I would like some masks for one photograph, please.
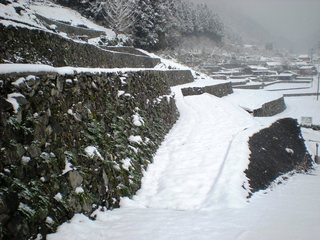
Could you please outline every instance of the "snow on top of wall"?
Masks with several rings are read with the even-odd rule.
[[[74,74],[73,70],[68,68],[56,68],[48,65],[40,64],[0,64],[0,74],[19,73],[33,73],[42,72],[57,73],[63,75],[70,74],[70,75]]]
[[[128,72],[149,71],[170,71],[170,69],[165,69],[143,68],[95,68],[73,67],[69,66],[63,67],[53,67],[48,65],[42,64],[0,64],[0,74],[21,73],[42,73],[40,72],[56,73],[62,75],[73,75],[79,73],[90,73],[94,74],[107,73],[123,73]]]
[[[263,90],[252,90],[234,89],[234,93],[224,97],[224,99],[247,110],[252,111],[261,108],[263,104],[276,100],[282,97],[283,97],[283,95],[279,93],[265,91]]]

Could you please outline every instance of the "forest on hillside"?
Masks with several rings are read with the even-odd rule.
[[[205,36],[215,41],[219,42],[223,39],[224,31],[223,24],[218,15],[211,10],[206,4],[195,4],[179,0],[56,0],[57,3],[76,9],[85,15],[112,29],[118,34],[127,34],[132,40],[132,44],[137,47],[149,50],[157,50],[169,48],[173,48],[178,45],[182,38],[188,36]]]

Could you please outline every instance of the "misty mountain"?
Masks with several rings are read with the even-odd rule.
[[[293,45],[287,37],[277,35],[273,33],[253,18],[236,9],[235,7],[223,1],[213,1],[208,4],[214,9],[214,11],[218,13],[222,20],[225,25],[226,36],[239,41],[244,44],[264,45],[269,42],[276,43],[275,45],[280,48],[284,46]]]

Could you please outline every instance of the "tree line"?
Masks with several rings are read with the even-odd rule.
[[[92,18],[106,26],[112,29],[118,34],[126,34],[130,36],[135,47],[151,50],[157,50],[176,47],[182,38],[188,36],[206,36],[216,41],[221,41],[223,36],[223,25],[217,14],[216,14],[205,4],[195,4],[181,0],[67,0],[55,0],[60,4],[79,9],[84,14]]]

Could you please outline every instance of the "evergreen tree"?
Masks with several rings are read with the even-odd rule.
[[[175,47],[183,36],[200,35],[205,35],[216,41],[220,41],[223,36],[223,26],[218,16],[213,13],[206,4],[195,4],[182,0],[90,0],[74,0],[70,1],[62,0],[55,0],[61,2],[71,4],[83,13],[85,13],[106,26],[111,28],[117,33],[124,32],[132,37],[135,46],[149,50],[157,50],[169,47]]]
[[[154,17],[155,13],[154,9],[152,7],[150,0],[139,0],[136,4],[135,11],[135,17],[136,15],[135,24],[132,30],[134,41],[134,45],[140,48],[148,49],[152,49],[158,42],[159,41],[158,36],[155,29],[153,17]]]
[[[124,33],[128,31],[134,24],[135,19],[134,16],[134,12],[135,2],[131,0],[106,0],[108,1],[103,1],[100,5],[102,8],[103,14],[108,26],[116,32],[116,34],[120,33]]]

